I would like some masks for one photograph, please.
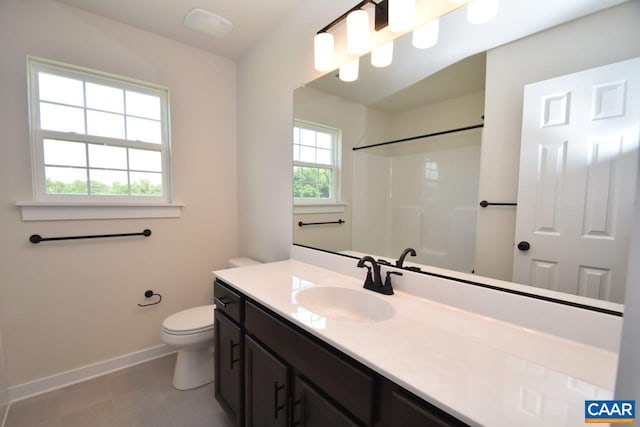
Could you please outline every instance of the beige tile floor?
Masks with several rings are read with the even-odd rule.
[[[10,407],[5,427],[201,427],[232,427],[231,423],[215,399],[213,383],[189,391],[178,391],[171,386],[172,373],[176,355],[172,354],[152,361],[14,403]]]

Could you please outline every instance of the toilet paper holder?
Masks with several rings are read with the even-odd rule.
[[[156,293],[155,294],[153,290],[147,290],[143,293],[146,298],[150,298],[154,296],[158,296],[158,300],[155,302],[150,303],[146,304],[136,304],[140,307],[144,307],[158,304],[162,301],[162,297],[160,294]]]

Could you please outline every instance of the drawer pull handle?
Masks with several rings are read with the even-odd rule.
[[[230,341],[230,369],[233,369],[234,365],[234,363],[239,362],[240,359],[238,358],[234,358],[234,348],[240,345],[240,343],[234,343],[232,338]]]
[[[278,402],[278,397],[279,391],[284,389],[285,385],[279,386],[277,381],[275,381],[274,384],[274,419],[278,419],[278,412],[286,407],[286,405],[279,405]]]
[[[222,300],[227,298],[225,297],[219,298],[214,296],[214,299],[215,303],[220,305],[223,307],[227,307],[228,304],[232,304],[233,302],[234,301],[229,301],[227,302]]]

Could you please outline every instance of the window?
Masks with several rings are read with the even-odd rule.
[[[338,196],[338,152],[340,130],[304,122],[295,121],[293,131],[293,185],[294,201],[298,203],[336,203]]]
[[[35,194],[38,201],[109,202],[127,203],[136,202],[170,202],[168,96],[168,89],[95,71],[29,57],[29,76],[32,155]]]

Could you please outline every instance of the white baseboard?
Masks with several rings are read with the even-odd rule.
[[[167,355],[176,351],[175,349],[165,344],[152,347],[136,352],[120,356],[57,374],[14,386],[9,388],[9,400],[11,403],[70,385],[96,377],[131,366],[135,365]]]

